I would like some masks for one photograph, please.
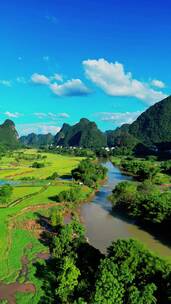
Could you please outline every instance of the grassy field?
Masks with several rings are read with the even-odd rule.
[[[41,187],[28,187],[24,186],[26,187],[14,187],[13,191],[12,196],[10,199],[10,201],[11,203],[21,198],[22,198],[27,195],[35,193],[39,191],[40,191]]]
[[[34,283],[37,290],[35,294],[17,294],[17,303],[23,304],[32,302],[36,304],[40,295],[40,283],[34,275],[35,269],[31,262],[35,258],[37,253],[44,252],[47,250],[42,243],[38,240],[40,227],[37,223],[38,213],[42,213],[43,214],[49,212],[50,208],[58,205],[52,199],[53,196],[74,186],[71,181],[58,180],[52,181],[46,180],[41,186],[40,179],[45,179],[53,173],[57,171],[60,176],[70,174],[72,169],[76,167],[80,162],[81,158],[72,157],[68,156],[56,155],[48,153],[39,153],[35,150],[21,150],[6,156],[1,159],[0,172],[0,179],[7,180],[18,180],[24,177],[33,177],[36,179],[30,184],[23,181],[22,184],[13,185],[13,193],[9,203],[9,206],[5,208],[0,207],[0,229],[1,233],[0,240],[0,281],[8,283],[15,282],[19,275],[22,265],[22,257],[26,255],[30,264],[28,271],[27,279]],[[35,160],[44,163],[45,167],[38,169],[30,167]],[[87,194],[91,190],[82,185],[83,193],[82,198],[84,199]]]
[[[82,158],[76,157],[71,157],[60,155],[48,153],[39,153],[37,150],[32,149],[28,150],[21,150],[1,158],[0,169],[0,179],[18,180],[25,177],[33,177],[39,179],[45,179],[53,173],[56,172],[60,175],[58,176],[66,175],[70,173],[72,169],[76,167]],[[31,167],[35,161],[45,164],[43,168],[36,169]],[[40,155],[42,158],[39,159]]]

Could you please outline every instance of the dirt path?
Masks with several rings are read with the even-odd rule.
[[[26,171],[19,173],[14,174],[7,176],[5,176],[6,179],[10,179],[17,176],[20,176],[34,172],[35,171],[31,169],[31,170]]]
[[[20,283],[14,282],[16,283],[6,284],[0,283],[0,298],[1,300],[6,299],[8,302],[8,304],[16,304],[16,300],[15,296],[17,292],[28,293],[35,293],[36,290],[34,285],[30,283],[18,284]]]
[[[15,297],[17,292],[28,293],[35,293],[36,290],[34,285],[32,283],[28,282],[27,283],[28,264],[29,262],[27,256],[23,256],[21,260],[22,264],[22,268],[20,272],[16,282],[8,284],[2,282],[1,284],[0,282],[0,298],[1,300],[4,299],[8,301],[8,304],[16,304],[16,297]],[[24,283],[19,283],[20,278],[23,278],[24,276]]]
[[[28,275],[28,266],[29,262],[27,256],[24,255],[21,260],[22,264],[22,268],[20,272],[16,281],[16,282],[8,284],[2,282],[1,284],[0,282],[0,300],[2,300],[4,299],[8,301],[8,304],[16,304],[16,294],[17,292],[24,293],[35,293],[36,291],[35,285],[29,282],[27,277]],[[47,260],[50,256],[50,254],[48,253],[40,253],[42,252],[38,253],[33,261],[33,262],[39,259]],[[20,279],[20,278],[24,278],[24,283],[19,283]],[[29,246],[31,245],[32,247],[32,244],[29,244]]]

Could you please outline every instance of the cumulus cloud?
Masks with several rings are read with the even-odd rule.
[[[151,84],[156,87],[158,88],[162,88],[161,89],[165,87],[165,83],[159,80],[155,79],[151,81]]]
[[[42,74],[34,73],[33,75],[32,73],[31,80],[34,84],[46,85],[49,85],[50,83],[50,79],[44,75]]]
[[[50,76],[48,77],[42,74],[34,73],[31,77],[31,79],[32,83],[36,84],[45,85],[49,87],[53,94],[54,94],[57,96],[66,96],[70,97],[75,96],[83,96],[87,95],[91,93],[88,87],[79,79],[74,79],[68,80],[65,82],[63,82],[63,78],[64,77],[60,74],[55,73],[53,76]],[[59,82],[62,82],[61,84],[57,83]]]
[[[51,84],[50,87],[53,93],[58,96],[84,96],[90,94],[90,90],[86,86],[80,79],[71,79],[73,80],[69,80],[64,83],[59,85],[60,84],[55,83]]]
[[[9,117],[10,118],[17,118],[23,115],[24,114],[22,114],[18,112],[12,112],[14,113],[7,111],[3,114]]]
[[[63,82],[63,76],[61,74],[55,73],[51,78],[52,82],[54,80],[58,81]]]
[[[60,131],[61,128],[58,126],[52,125],[48,123],[30,123],[26,124],[19,124],[17,125],[17,129],[20,135],[27,135],[31,133],[42,134],[46,134],[50,133],[55,134]]]
[[[11,87],[12,85],[10,80],[0,80],[0,84],[4,86]]]
[[[149,83],[145,83],[133,78],[132,74],[130,72],[126,73],[123,64],[116,62],[109,62],[102,58],[98,60],[87,60],[83,61],[83,68],[84,66],[86,76],[95,84],[103,90],[107,94],[111,96],[120,96],[135,97],[146,102],[148,104],[152,104],[166,97],[166,95],[161,91],[155,90],[151,88]]]
[[[142,113],[141,111],[137,111],[135,112],[101,112],[97,113],[101,120],[107,122],[112,122],[117,126],[119,126],[126,123],[130,124],[131,123]]]

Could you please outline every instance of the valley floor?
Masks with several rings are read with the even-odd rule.
[[[29,150],[20,150],[1,158],[0,171],[0,184],[9,183],[13,186],[13,192],[8,204],[0,204],[0,232],[1,230],[0,245],[0,299],[8,299],[9,303],[38,303],[38,300],[41,295],[40,287],[40,283],[34,275],[35,269],[32,263],[38,259],[46,257],[47,249],[44,244],[39,241],[39,237],[42,232],[42,226],[39,222],[41,217],[49,214],[52,207],[56,209],[58,205],[63,205],[63,203],[56,203],[53,197],[63,191],[75,186],[70,179],[63,179],[63,177],[70,175],[72,169],[76,167],[82,158],[57,155],[48,153],[42,153],[36,150],[31,149]],[[43,168],[32,168],[31,165],[36,161],[44,164]],[[86,186],[82,186],[83,199],[90,190]],[[55,172],[58,172],[59,178],[52,180],[47,179]]]

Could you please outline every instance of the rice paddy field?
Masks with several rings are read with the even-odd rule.
[[[4,299],[1,291],[9,287],[11,291],[16,285],[15,302],[21,304],[30,303],[37,304],[41,294],[40,283],[34,275],[35,269],[32,263],[38,254],[46,253],[47,248],[38,240],[42,229],[38,223],[39,214],[48,214],[51,208],[57,208],[58,204],[51,198],[62,191],[74,186],[72,181],[62,179],[50,180],[46,179],[56,171],[60,177],[65,176],[70,174],[72,169],[78,165],[82,158],[58,155],[47,153],[41,153],[33,149],[23,150],[14,152],[1,158],[0,167],[0,182],[4,182],[11,183],[13,188],[13,192],[8,205],[0,205],[0,268],[0,300]],[[18,291],[26,284],[34,284],[34,292],[27,293]],[[23,257],[27,258],[27,273],[26,278],[23,273]],[[45,167],[39,168],[32,168],[32,165],[35,161],[43,163]],[[83,197],[89,190],[83,186]]]
[[[20,150],[9,154],[1,158],[0,165],[0,179],[20,180],[22,178],[29,177],[33,177],[37,179],[45,179],[53,173],[57,171],[60,176],[70,174],[71,170],[76,167],[79,162],[82,158],[80,157],[76,157],[66,156],[49,153],[40,153],[36,150],[32,149],[26,150]],[[32,164],[36,161],[44,164],[44,167],[37,170],[37,168],[32,168]]]

